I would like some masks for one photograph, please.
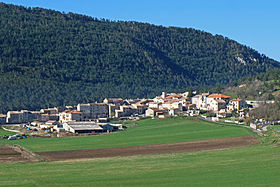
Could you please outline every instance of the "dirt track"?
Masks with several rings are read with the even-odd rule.
[[[241,136],[243,137],[226,138],[207,140],[195,141],[191,141],[175,143],[159,144],[138,146],[122,147],[111,148],[93,149],[76,150],[66,151],[36,152],[40,157],[47,161],[55,161],[73,159],[98,158],[106,157],[127,156],[137,155],[154,154],[170,153],[179,152],[191,152],[207,150],[213,150],[230,148],[251,145],[260,143],[255,136]]]

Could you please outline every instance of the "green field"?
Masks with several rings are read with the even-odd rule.
[[[16,133],[8,131],[1,129],[0,130],[0,136],[7,135],[7,136],[16,134]],[[1,140],[0,139],[0,141],[1,141]]]
[[[27,163],[0,163],[0,186],[94,186],[214,186],[212,187],[221,186],[279,186],[280,182],[280,178],[278,175],[280,172],[280,147],[279,138],[280,134],[272,129],[278,129],[278,127],[271,127],[267,135],[261,138],[263,144],[224,150],[205,151],[189,153],[181,153],[119,157],[96,159],[88,159],[72,161],[49,162]],[[31,138],[27,141],[22,141],[18,140],[13,142],[19,143],[34,150],[39,150],[40,143],[44,142],[42,150],[46,150],[51,148],[55,150],[64,149],[88,148],[132,145],[170,142],[227,137],[252,135],[253,133],[245,127],[220,125],[204,121],[200,121],[196,118],[173,118],[161,120],[149,119],[137,122],[138,125],[132,126],[126,131],[107,135],[86,137],[45,139],[39,138]],[[12,141],[2,141],[3,144]],[[92,144],[99,141],[98,145]],[[70,146],[71,143],[75,145]]]
[[[0,145],[9,144],[18,144],[23,146],[34,152],[39,152],[61,150],[92,149],[90,148],[103,148],[125,146],[143,145],[152,144],[159,144],[163,143],[176,142],[207,139],[231,137],[254,135],[249,129],[243,128],[242,127],[221,125],[200,120],[196,118],[191,118],[175,117],[177,118],[157,119],[149,119],[137,121],[137,125],[131,125],[127,130],[120,132],[112,133],[108,135],[102,135],[82,137],[52,138],[30,138],[19,140],[10,141],[6,140],[0,140]]]
[[[10,163],[12,164],[0,164],[0,186],[255,186],[279,186],[280,182],[279,172],[280,174],[280,147],[276,147],[259,145],[225,150],[190,153],[183,153],[156,155],[135,156],[131,157],[113,158],[87,160],[74,162],[47,162],[20,164]]]

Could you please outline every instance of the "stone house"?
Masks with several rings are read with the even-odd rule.
[[[155,117],[161,115],[167,114],[168,112],[168,111],[156,108],[148,108],[145,113],[145,116],[148,117]]]
[[[23,110],[19,111],[9,111],[7,112],[6,123],[26,123],[31,122],[36,119],[38,118],[38,116],[36,112],[34,112],[26,110]]]
[[[241,99],[232,99],[234,100],[230,100],[228,105],[227,106],[227,111],[231,112],[235,110],[237,111],[241,111],[240,110],[247,107],[247,105],[246,101],[245,101]]]
[[[82,112],[76,111],[68,111],[70,110],[59,113],[59,121],[60,123],[64,123],[72,121],[82,121],[83,117],[82,116]]]
[[[207,110],[207,98],[209,95],[209,93],[202,93],[201,95],[197,95],[193,97],[192,98],[192,104],[195,104],[198,109]]]
[[[132,106],[127,106],[123,105],[125,106],[120,106],[120,109],[119,110],[115,110],[115,117],[117,118],[124,117],[128,117],[139,113],[138,112],[137,107],[136,109],[131,107]]]
[[[211,111],[217,112],[223,109],[224,111],[226,108],[226,101],[222,100],[210,100],[208,104],[208,110]]]
[[[109,105],[105,103],[89,103],[87,104],[78,104],[77,107],[77,111],[81,112],[83,116],[83,120],[95,119],[102,118],[108,118],[109,116]]]

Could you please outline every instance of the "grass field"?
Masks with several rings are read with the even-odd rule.
[[[148,119],[135,122],[139,125],[131,125],[127,130],[120,132],[112,133],[108,135],[104,135],[81,137],[51,138],[26,138],[28,139],[10,141],[6,140],[0,140],[0,145],[9,144],[18,144],[23,146],[34,152],[38,152],[62,150],[72,150],[83,149],[102,148],[139,145],[157,144],[175,142],[210,139],[217,138],[244,136],[252,135],[253,134],[249,129],[233,126],[219,125],[200,120],[196,118],[190,118],[176,117],[178,118],[156,119]]]
[[[0,163],[0,186],[116,186],[216,186],[279,186],[280,180],[278,173],[280,173],[280,147],[275,137],[279,134],[274,131],[269,131],[265,137],[263,137],[265,143],[251,146],[231,149],[199,152],[147,155],[124,157],[117,157],[97,159],[88,159],[72,161],[27,163]],[[161,143],[229,137],[246,136],[254,134],[250,130],[243,127],[220,125],[199,120],[195,118],[173,118],[161,120],[150,119],[139,121],[137,126],[132,126],[125,131],[108,135],[84,137],[66,138],[51,138],[47,139],[39,138],[31,138],[25,140],[9,141],[0,140],[3,144],[12,142],[13,143],[21,144],[33,150],[60,150],[120,146]]]
[[[151,155],[115,158],[88,160],[81,161],[47,162],[20,164],[13,163],[7,164],[0,163],[0,186],[255,186],[279,186],[280,182],[280,178],[278,174],[280,173],[280,147],[267,146],[261,145],[224,150],[190,153],[182,153],[158,155]]]
[[[0,136],[7,135],[7,136],[11,135],[16,134],[16,133],[8,131],[1,129],[0,130]],[[1,140],[0,139],[0,141],[1,141]]]

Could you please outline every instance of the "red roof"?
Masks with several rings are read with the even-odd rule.
[[[226,98],[224,99],[229,98],[231,97],[229,96],[228,96],[221,94],[212,94],[209,96],[207,97],[214,98]]]
[[[78,114],[82,114],[82,112],[78,111],[74,111],[66,110],[65,113]]]
[[[108,100],[112,100],[115,101],[113,100],[122,101],[124,100],[121,98],[108,98]]]
[[[76,111],[72,111],[68,113],[75,114],[82,114],[82,112]]]
[[[166,99],[179,98],[183,97],[182,96],[177,94],[172,94],[174,95],[167,96]]]
[[[92,105],[90,106],[95,105],[107,105],[104,103],[89,103],[89,105]]]

